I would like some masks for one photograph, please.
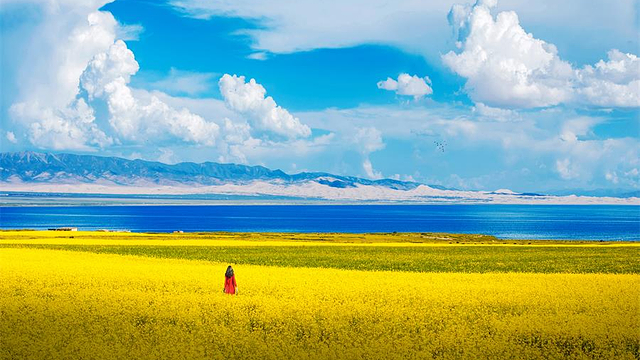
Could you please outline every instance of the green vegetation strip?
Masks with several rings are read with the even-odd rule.
[[[80,245],[1,244],[0,247],[48,249],[112,254],[209,261],[228,263],[290,267],[318,267],[375,271],[452,272],[480,273],[493,272],[572,273],[595,273],[640,274],[640,247],[568,247],[538,246],[479,246],[389,247],[320,246],[299,247],[295,246],[218,247],[214,246]]]

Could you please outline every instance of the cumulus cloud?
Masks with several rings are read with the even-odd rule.
[[[219,129],[218,125],[190,112],[187,108],[175,109],[168,105],[154,95],[143,92],[135,93],[128,85],[130,78],[138,71],[139,66],[133,54],[122,40],[117,40],[107,51],[97,54],[88,64],[81,77],[81,86],[87,93],[90,100],[99,99],[106,101],[110,115],[109,122],[113,129],[124,138],[130,140],[138,140],[145,139],[151,136],[160,136],[168,133],[181,140],[209,146],[214,145]]]
[[[479,0],[473,5],[454,5],[451,9],[448,18],[456,37],[460,53],[452,51],[442,56],[443,62],[453,71],[467,80],[465,88],[472,100],[492,106],[511,108],[530,108],[551,106],[563,103],[581,103],[598,106],[640,106],[640,70],[637,57],[631,54],[624,54],[616,50],[609,51],[609,61],[599,61],[595,66],[587,66],[581,69],[575,69],[567,62],[561,59],[555,46],[537,38],[523,29],[519,22],[518,15],[513,11],[499,12],[495,18],[490,11],[498,2],[494,0]]]
[[[141,30],[140,26],[119,24],[109,12],[95,11],[107,1],[81,2],[73,0],[54,0],[48,5],[37,3],[44,15],[42,23],[34,27],[22,73],[19,90],[9,112],[17,130],[23,131],[25,138],[37,147],[46,149],[91,151],[115,147],[143,146],[192,145],[209,147],[214,154],[227,161],[255,162],[271,147],[280,149],[279,156],[289,155],[293,152],[305,153],[326,147],[324,140],[334,136],[323,136],[308,140],[312,131],[267,95],[264,87],[253,80],[245,83],[244,77],[226,75],[219,84],[226,100],[174,97],[164,92],[185,95],[193,95],[206,91],[214,74],[193,73],[172,69],[166,79],[147,84],[158,89],[152,91],[131,87],[131,80],[139,70],[139,64],[123,39],[134,39]],[[208,119],[213,113],[216,119]]]
[[[499,121],[509,121],[518,120],[519,116],[517,112],[513,110],[491,107],[484,104],[478,101],[471,109],[473,113],[477,113],[479,115],[483,118]]]
[[[382,135],[381,131],[373,127],[365,127],[361,128],[358,128],[356,133],[353,139],[355,143],[359,149],[362,153],[367,154],[383,149],[385,145],[382,139]]]
[[[103,147],[113,143],[113,139],[100,130],[95,122],[94,110],[82,99],[78,98],[79,78],[88,62],[94,54],[106,50],[113,42],[118,24],[110,13],[93,11],[78,4],[63,2],[57,3],[53,2],[43,13],[44,22],[30,41],[31,49],[37,49],[40,53],[36,56],[27,57],[18,73],[18,91],[17,100],[11,105],[9,112],[13,120],[26,129],[28,139],[33,144],[43,148],[64,149],[81,149],[86,150],[93,146]],[[66,14],[72,9],[76,12],[73,17]],[[53,39],[52,34],[64,34],[58,38]]]
[[[614,184],[618,184],[619,183],[619,179],[616,171],[607,171],[605,174],[605,176],[606,180],[607,180]]]
[[[442,21],[438,22],[437,14],[447,11],[447,3],[420,1],[410,1],[398,2],[391,6],[385,0],[313,1],[290,2],[286,0],[256,1],[213,2],[204,0],[171,0],[170,4],[186,15],[202,19],[208,19],[219,16],[229,16],[261,21],[265,26],[243,29],[243,33],[252,37],[252,45],[256,51],[267,51],[271,53],[288,53],[323,48],[333,48],[353,46],[363,43],[378,43],[398,45],[415,50],[423,48],[422,43],[426,35],[438,32],[441,25],[447,25]]]
[[[125,84],[129,83],[131,77],[139,70],[139,66],[133,54],[122,40],[117,40],[104,52],[96,54],[88,63],[80,78],[80,83],[82,88],[87,91],[90,99],[103,96],[106,90],[112,83],[117,82]]]
[[[139,65],[123,40],[116,40],[118,24],[109,12],[94,11],[86,14],[84,22],[75,23],[68,31],[68,37],[61,36],[62,41],[54,46],[55,50],[51,56],[50,73],[41,82],[49,85],[26,86],[20,101],[14,103],[9,110],[15,122],[25,127],[30,142],[40,148],[87,150],[102,148],[118,143],[121,139],[135,141],[161,140],[169,136],[188,142],[204,145],[213,145],[219,129],[217,123],[210,122],[184,108],[176,109],[168,105],[155,96],[145,91],[135,91],[128,85],[133,75],[139,70]],[[101,127],[96,118],[96,107],[102,103],[106,104],[109,128]],[[41,75],[37,73],[31,78],[36,79]]]
[[[383,177],[382,173],[373,169],[373,167],[369,158],[365,158],[363,162],[363,168],[367,176],[372,179],[380,179]]]
[[[559,59],[556,48],[552,45],[535,38],[520,26],[517,14],[512,11],[500,12],[495,19],[490,11],[497,1],[478,1],[474,6],[454,5],[449,14],[449,20],[458,39],[458,45],[462,51],[458,54],[452,51],[443,56],[444,63],[456,73],[467,79],[465,88],[475,102],[481,102],[491,106],[506,107],[537,107],[554,105],[569,100],[568,83],[572,75],[572,70],[569,64]]]
[[[299,119],[290,114],[287,110],[277,105],[271,96],[265,97],[266,93],[265,88],[252,79],[245,83],[245,76],[240,76],[224,74],[219,81],[220,91],[228,107],[233,110],[248,117],[252,124],[259,129],[267,131],[289,138],[307,137],[312,133],[308,126],[301,123]]]
[[[58,150],[72,149],[79,150],[91,150],[91,146],[104,147],[113,144],[113,139],[105,134],[94,122],[95,118],[93,109],[81,98],[60,109],[43,106],[36,102],[25,102],[14,104],[9,111],[16,118],[28,121],[28,134],[30,142],[36,146]]]
[[[231,91],[223,100],[171,96],[165,92],[190,95],[203,92],[209,79],[177,71],[166,80],[188,79],[172,89],[169,83],[146,84],[163,91],[148,91],[132,87],[131,81],[139,66],[127,44],[116,39],[136,38],[107,12],[97,11],[106,1],[50,0],[43,5],[46,24],[39,24],[25,37],[21,61],[16,96],[10,115],[16,126],[13,136],[44,148],[90,150],[109,148],[111,152],[132,146],[149,158],[175,159],[189,154],[204,161],[216,155],[220,161],[266,162],[273,167],[276,158],[286,167],[293,156],[300,168],[317,168],[333,161],[338,172],[349,173],[359,166],[368,177],[377,178],[385,171],[395,173],[403,169],[375,168],[370,155],[386,147],[383,140],[392,141],[398,156],[407,156],[407,167],[426,169],[440,179],[452,173],[465,174],[476,171],[483,184],[499,181],[493,175],[499,172],[518,180],[514,183],[538,190],[542,186],[599,186],[606,181],[621,187],[638,185],[638,147],[636,138],[605,139],[598,132],[603,121],[579,118],[564,107],[536,112],[506,110],[500,107],[535,107],[558,102],[594,106],[632,106],[636,100],[637,56],[613,50],[603,61],[579,69],[560,59],[552,45],[517,31],[521,27],[518,21],[500,21],[500,14],[485,23],[484,29],[499,38],[498,24],[505,25],[503,37],[519,38],[515,49],[531,47],[523,58],[508,53],[489,54],[494,38],[477,36],[477,43],[491,59],[478,61],[480,69],[498,72],[485,64],[500,54],[506,73],[506,83],[487,76],[485,88],[510,83],[500,96],[489,94],[485,102],[471,85],[483,75],[469,71],[467,89],[476,102],[472,112],[446,105],[398,107],[366,106],[349,109],[327,109],[314,114],[297,112],[303,123],[275,103],[260,84],[227,74]],[[308,3],[293,4],[287,1],[265,4],[202,2],[203,6],[245,7],[244,14],[231,9],[227,14],[271,20],[274,26],[257,29],[253,35],[255,55],[294,51],[304,48],[347,46],[365,41],[406,47],[398,32],[405,32],[420,52],[426,42],[426,34],[407,24],[407,13],[416,18],[413,24],[428,23],[424,14],[445,20],[441,12],[410,12],[407,8],[427,6],[450,8],[445,2],[402,2],[397,14],[390,16],[387,8],[357,5],[354,9],[368,8],[376,14],[342,13],[339,20],[358,33],[327,22],[311,12],[323,24],[300,21],[295,12],[306,10]],[[457,18],[460,49],[452,57],[471,51],[472,15],[481,6],[489,8],[495,4],[486,1],[461,12]],[[381,87],[405,96],[419,96],[424,87],[402,89],[402,75],[423,81],[431,90],[429,81],[403,73],[400,77],[381,82]],[[432,156],[432,142],[424,134],[447,140],[449,152]],[[594,1],[609,7],[629,7],[627,0],[613,3]],[[583,11],[584,7],[570,1],[553,3]],[[490,158],[481,168],[468,167],[469,159],[480,161]],[[352,6],[350,1],[337,4],[324,2],[313,7]],[[328,134],[311,138],[310,127]],[[353,14],[362,20],[381,19],[384,25],[374,21],[353,21]],[[544,119],[544,111],[563,110]],[[398,24],[396,33],[386,37],[393,24]],[[279,18],[278,10],[296,8]],[[472,58],[458,64],[463,71]],[[543,17],[554,16],[553,11],[543,11]],[[156,150],[172,144],[171,151]],[[520,118],[518,123],[510,122],[514,116]],[[530,2],[532,7],[549,7]],[[508,93],[522,87],[522,93]],[[529,14],[526,24],[533,24]],[[559,101],[553,91],[563,96]],[[591,21],[575,15],[581,21]]]
[[[558,159],[556,162],[556,169],[557,171],[563,179],[568,180],[576,178],[580,175],[577,170],[575,166],[573,166],[569,158],[565,158],[563,159]]]
[[[562,141],[570,143],[579,141],[581,136],[583,137],[592,133],[592,127],[602,121],[596,118],[586,117],[579,117],[577,118],[573,118],[565,121],[561,128],[559,137]]]
[[[30,28],[29,36],[21,36],[21,41],[29,44],[23,48],[26,54],[16,71],[16,90],[9,113],[16,129],[5,134],[7,143],[16,139],[17,130],[34,146],[47,149],[92,151],[114,147],[144,146],[146,153],[156,146],[191,144],[209,147],[213,154],[226,161],[255,162],[268,157],[286,157],[316,153],[327,147],[335,135],[331,133],[310,139],[311,130],[269,97],[263,87],[254,80],[245,83],[243,77],[227,77],[235,84],[221,82],[228,85],[225,100],[181,98],[173,97],[166,93],[193,95],[205,91],[214,75],[171,70],[167,79],[149,85],[163,91],[148,91],[130,86],[131,79],[139,70],[139,64],[123,39],[135,39],[142,30],[140,26],[119,24],[110,12],[96,11],[109,1],[52,0],[45,4],[35,0],[33,6],[39,8],[40,16]],[[207,119],[214,113],[217,119]],[[21,6],[26,2],[17,2]]]
[[[413,96],[416,100],[427,95],[431,95],[433,91],[430,85],[432,81],[427,77],[422,78],[415,75],[412,76],[405,73],[403,73],[398,76],[397,81],[391,78],[387,78],[386,80],[378,82],[377,87],[384,90],[393,91],[398,95]]]
[[[167,104],[175,108],[187,107],[192,113],[205,117],[209,114],[216,114],[221,120],[217,122],[220,127],[220,132],[215,147],[211,150],[217,157],[218,162],[231,162],[251,164],[261,163],[265,161],[276,161],[277,166],[271,162],[271,167],[280,167],[285,168],[289,166],[288,162],[295,158],[310,164],[314,164],[313,156],[318,156],[327,150],[335,148],[335,142],[336,134],[332,132],[319,136],[293,139],[271,139],[261,131],[257,131],[246,121],[246,117],[228,107],[223,100],[208,98],[200,98],[176,97],[160,92],[151,93]],[[202,160],[211,160],[203,156]],[[353,146],[351,140],[348,145]],[[278,161],[285,161],[279,164]]]
[[[369,155],[373,152],[384,149],[385,145],[382,139],[382,133],[377,129],[373,127],[365,127],[361,128],[358,128],[353,140],[357,146],[363,157],[362,167],[365,173],[369,178],[376,179],[382,178],[382,173],[374,170],[373,166],[370,160]]]
[[[287,53],[325,48],[353,47],[362,44],[384,44],[427,55],[430,60],[437,60],[442,50],[447,46],[446,21],[444,16],[454,1],[398,1],[391,3],[386,0],[302,1],[274,0],[210,1],[206,0],[170,0],[170,4],[187,16],[204,19],[229,16],[247,19],[249,26],[241,31],[251,37],[251,46],[257,51],[268,51],[272,53]],[[581,41],[568,41],[563,44],[565,50],[571,53],[584,53],[588,51],[607,52],[603,45],[614,47],[628,46],[627,41],[637,41],[636,0],[591,0],[588,7],[584,5],[584,0],[542,1],[510,1],[508,5],[521,14],[534,29],[554,29],[563,28],[562,32],[551,33],[559,39],[582,36]],[[602,31],[602,24],[607,24],[606,31]],[[261,26],[253,26],[257,21]]]
[[[637,188],[638,178],[632,179],[633,169],[640,168],[638,141],[632,134],[617,138],[608,138],[606,128],[612,125],[607,116],[587,116],[565,107],[560,107],[538,111],[527,111],[517,112],[518,121],[486,121],[485,116],[477,112],[461,111],[452,105],[435,103],[428,106],[399,107],[395,106],[363,106],[347,109],[330,109],[300,113],[307,121],[310,126],[342,134],[353,132],[354,136],[338,142],[335,146],[345,143],[358,145],[357,149],[364,149],[363,143],[355,140],[356,129],[373,127],[381,132],[383,141],[407,144],[407,150],[392,149],[402,161],[397,166],[412,175],[416,168],[427,169],[428,175],[415,176],[417,180],[437,184],[436,180],[443,181],[445,186],[459,186],[455,183],[445,179],[453,172],[466,178],[477,177],[481,180],[475,188],[490,188],[510,187],[522,191],[541,191],[566,188],[593,188],[609,186],[604,176],[607,171],[617,171],[620,187]],[[443,153],[437,152],[434,140],[447,141],[447,150]],[[380,167],[381,172],[399,172],[395,166],[390,170]],[[358,164],[362,170],[365,156],[361,157]],[[556,167],[559,160],[564,179]],[[371,158],[374,168],[376,164],[375,158]]]
[[[577,81],[578,85],[576,89],[578,100],[585,103],[599,106],[626,107],[636,107],[640,106],[640,60],[636,55],[623,53],[618,50],[614,49],[608,52],[608,61],[601,60],[593,66],[588,65],[577,72]]]
[[[310,139],[298,139],[287,141],[275,141],[263,138],[256,138],[250,137],[238,143],[228,143],[228,151],[221,153],[220,161],[227,161],[232,158],[235,162],[239,157],[245,157],[245,163],[247,159],[252,159],[255,165],[256,159],[264,160],[269,159],[273,161],[277,159],[284,161],[282,167],[289,167],[293,159],[306,162],[315,166],[313,156],[322,153],[331,148],[334,143],[335,133],[330,133]]]
[[[110,12],[94,11],[85,13],[77,8],[77,4],[71,4],[67,7],[60,4],[51,6],[47,19],[33,38],[31,45],[40,52],[33,58],[29,57],[20,71],[21,75],[19,79],[21,101],[36,102],[43,104],[49,104],[54,107],[61,108],[74,101],[77,96],[80,76],[93,56],[108,49],[113,43],[116,38],[118,23]],[[75,15],[65,14],[65,11]]]
[[[6,134],[6,139],[10,142],[15,144],[17,143],[17,139],[13,131],[7,131]]]

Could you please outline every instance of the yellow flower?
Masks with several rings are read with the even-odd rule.
[[[640,351],[640,274],[431,273],[276,267],[234,264],[241,296],[226,296],[220,292],[227,263],[24,248],[0,248],[0,359],[56,359],[71,358],[104,359],[413,359],[577,358],[637,359]]]

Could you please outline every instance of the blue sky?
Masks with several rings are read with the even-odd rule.
[[[592,1],[587,8],[582,1],[480,0],[476,2],[351,0],[337,2],[237,1],[228,3],[199,0],[151,1],[115,0],[81,0],[27,1],[0,0],[2,44],[1,151],[31,150],[98,154],[169,162],[212,161],[258,164],[290,172],[321,171],[372,178],[387,177],[465,189],[532,191],[556,191],[576,189],[639,189],[640,77],[638,10],[637,1]]]

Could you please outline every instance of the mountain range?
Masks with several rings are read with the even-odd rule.
[[[184,162],[176,164],[167,164],[142,160],[129,160],[124,158],[69,154],[58,154],[31,152],[17,152],[13,153],[0,153],[0,181],[7,182],[18,181],[30,183],[75,183],[91,183],[99,181],[108,181],[118,185],[128,186],[142,183],[164,185],[188,185],[192,186],[234,184],[244,184],[256,181],[276,182],[286,184],[291,184],[312,181],[334,188],[347,188],[362,185],[378,186],[400,190],[408,190],[417,188],[420,183],[400,181],[391,179],[372,180],[356,177],[342,176],[319,172],[303,172],[291,175],[279,170],[272,170],[262,166],[251,166],[210,162],[200,163]],[[446,189],[436,185],[429,186],[440,189]]]
[[[322,172],[303,172],[295,174],[288,174],[280,170],[272,170],[262,166],[251,166],[210,162],[200,163],[184,162],[176,164],[166,164],[158,162],[88,155],[29,152],[0,153],[0,191],[52,193],[129,194],[155,195],[188,194],[209,194],[263,196],[278,196],[288,198],[373,202],[377,201],[435,203],[485,203],[590,204],[595,203],[638,204],[638,197],[618,198],[568,195],[564,196],[544,195],[533,193],[518,193],[504,189],[493,191],[464,191],[419,183],[389,179],[372,180],[357,177],[336,175]]]

